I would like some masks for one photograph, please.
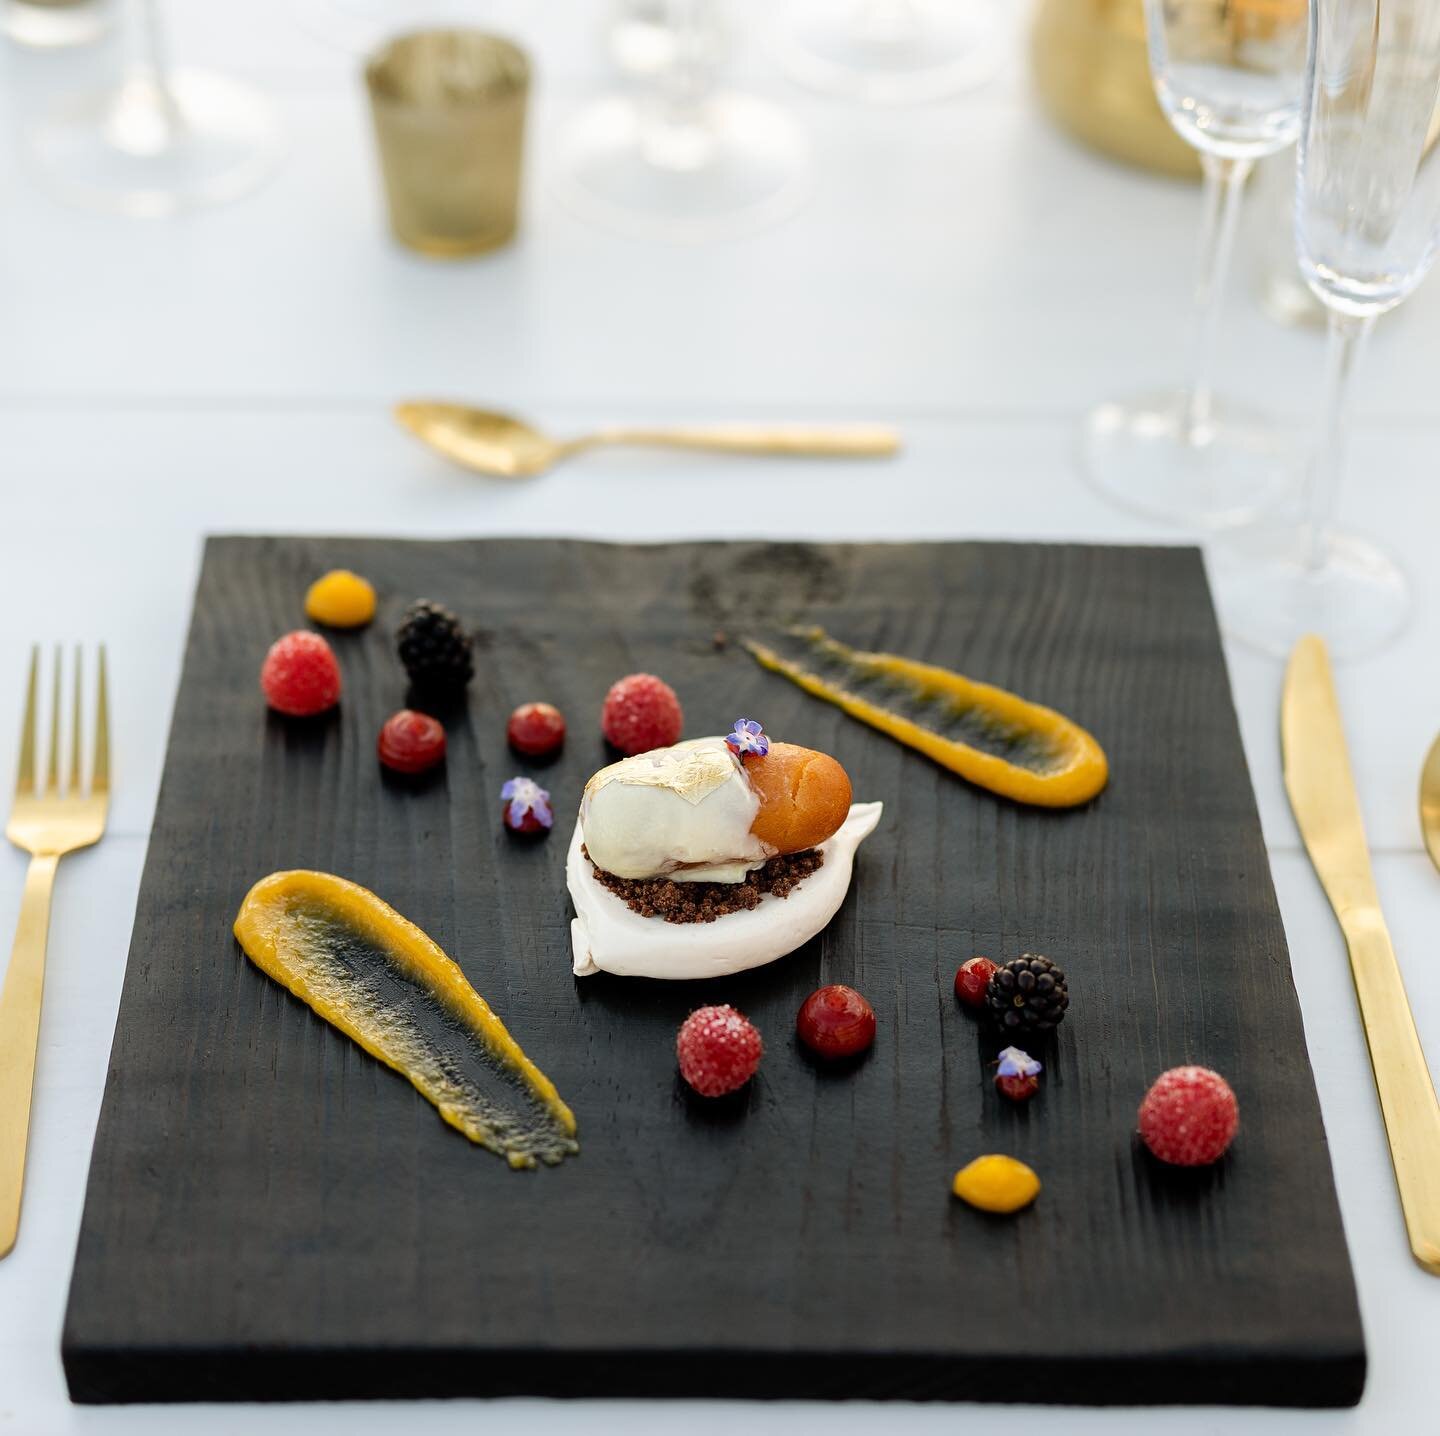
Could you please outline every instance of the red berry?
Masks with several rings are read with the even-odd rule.
[[[696,1092],[705,1097],[718,1097],[742,1087],[755,1074],[763,1053],[763,1043],[759,1033],[746,1017],[728,1005],[702,1007],[691,1013],[677,1032],[676,1049],[681,1075]]]
[[[1226,1152],[1238,1129],[1238,1105],[1233,1091],[1223,1077],[1209,1069],[1191,1065],[1172,1068],[1160,1076],[1148,1091],[1138,1110],[1139,1133],[1146,1146],[1160,1161],[1181,1166],[1207,1165],[1216,1161]]]
[[[996,1075],[995,1084],[1000,1093],[1013,1101],[1022,1102],[1029,1100],[1039,1089],[1039,1080],[1037,1075]]]
[[[870,1004],[858,991],[846,985],[834,984],[816,990],[805,1001],[799,1011],[796,1024],[798,1037],[809,1049],[822,1058],[835,1059],[851,1056],[870,1048],[876,1035],[876,1016]]]
[[[419,774],[443,762],[446,754],[446,736],[442,725],[432,717],[414,710],[402,709],[391,716],[382,727],[377,745],[380,762],[387,767],[400,773]]]
[[[328,710],[337,703],[341,690],[341,674],[333,652],[324,638],[313,632],[301,630],[286,634],[271,646],[262,665],[260,680],[262,691],[269,706],[284,714],[300,717],[312,716]]]
[[[523,755],[531,757],[546,757],[556,752],[563,744],[566,731],[565,721],[559,710],[549,703],[533,702],[522,705],[514,710],[507,725],[507,739],[512,748]]]
[[[982,1008],[986,1001],[986,992],[991,975],[998,970],[998,965],[987,957],[975,956],[963,963],[956,972],[954,983],[955,996],[963,1003],[974,1008]]]
[[[507,829],[518,834],[532,834],[548,832],[554,823],[549,792],[527,777],[517,776],[505,782],[501,790],[502,820]]]
[[[628,756],[677,743],[683,730],[683,712],[677,696],[670,686],[654,675],[641,673],[629,675],[617,681],[607,693],[602,710],[601,725],[604,739]]]

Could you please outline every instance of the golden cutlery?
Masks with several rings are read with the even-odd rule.
[[[397,404],[393,412],[399,423],[433,448],[463,466],[494,477],[523,478],[539,475],[570,456],[594,447],[617,445],[698,449],[732,454],[856,458],[892,456],[900,447],[899,434],[891,428],[877,425],[820,426],[770,425],[683,426],[657,429],[610,427],[568,440],[552,439],[516,417],[457,404],[431,401],[414,401]]]
[[[1420,788],[1420,815],[1422,832],[1428,853],[1436,867],[1440,869],[1440,737],[1437,738],[1429,750],[1422,769]]]
[[[60,785],[61,654],[56,652],[48,761],[42,788],[36,768],[37,700],[39,649],[32,649],[15,794],[6,833],[12,843],[31,854],[11,957],[0,996],[0,1259],[13,1250],[19,1223],[53,884],[60,856],[96,843],[104,833],[108,807],[109,775],[108,703],[105,649],[100,647],[91,782],[87,792],[82,773],[81,653],[76,653],[69,779],[63,794]]]
[[[1290,657],[1285,678],[1281,719],[1285,785],[1306,848],[1344,934],[1411,1249],[1417,1261],[1430,1273],[1440,1275],[1440,1108],[1412,1016],[1396,956],[1379,905],[1326,646],[1314,635],[1300,639]]]

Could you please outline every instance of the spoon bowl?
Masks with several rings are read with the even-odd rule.
[[[1437,737],[1429,750],[1422,768],[1419,797],[1421,829],[1427,850],[1435,866],[1440,869],[1440,737]]]
[[[567,447],[549,438],[514,416],[452,403],[429,401],[416,401],[396,404],[394,412],[398,421],[421,440],[467,468],[499,477],[514,478],[532,477],[543,473],[563,456]]]

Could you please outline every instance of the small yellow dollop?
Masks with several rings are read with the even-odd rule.
[[[335,628],[351,628],[363,626],[373,619],[376,609],[375,589],[367,580],[348,570],[338,569],[327,573],[313,583],[307,591],[304,611],[313,621]]]
[[[955,1174],[952,1186],[954,1195],[982,1210],[997,1213],[1012,1213],[1025,1207],[1034,1201],[1041,1188],[1039,1177],[1029,1166],[1009,1156],[989,1154],[977,1158]]]

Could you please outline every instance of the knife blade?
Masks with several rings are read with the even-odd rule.
[[[1410,1246],[1417,1261],[1431,1274],[1440,1275],[1440,1107],[1405,991],[1402,976],[1379,903],[1326,647],[1322,639],[1308,635],[1295,646],[1286,669],[1281,716],[1284,782],[1303,841],[1344,935]]]

